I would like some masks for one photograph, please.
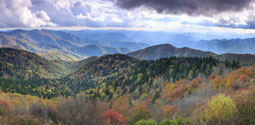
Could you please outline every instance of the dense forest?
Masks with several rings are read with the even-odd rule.
[[[182,125],[205,124],[254,124],[255,110],[255,100],[253,100],[255,80],[255,71],[253,66],[241,66],[238,61],[219,60],[213,57],[175,57],[163,58],[156,60],[141,60],[121,54],[106,55],[99,57],[92,57],[86,60],[76,62],[56,61],[50,61],[36,57],[42,60],[32,60],[26,64],[26,58],[31,58],[28,54],[12,56],[8,53],[16,53],[10,50],[1,55],[4,57],[8,55],[9,59],[2,58],[1,64],[10,63],[18,56],[24,57],[24,59],[18,61],[21,63],[12,65],[23,67],[23,69],[12,69],[12,72],[4,72],[6,70],[0,70],[6,75],[2,75],[0,81],[0,123],[3,124],[63,124],[86,125]],[[54,71],[60,72],[61,75],[36,77],[25,77],[29,68],[35,71],[45,70],[50,72],[52,67],[48,67],[48,65],[54,65]],[[43,70],[30,65],[36,62],[43,65]],[[12,77],[12,74],[20,74],[21,77]],[[26,53],[25,50],[20,52]]]
[[[33,53],[27,51],[14,49],[10,48],[1,48],[0,51],[0,77],[2,78],[6,78],[25,79],[30,79],[49,78],[53,78],[60,77],[66,75],[64,72],[65,71],[64,67],[61,67],[52,62],[45,59]]]
[[[46,98],[50,98],[60,96],[66,96],[75,95],[83,91],[84,91],[88,94],[93,95],[97,97],[106,96],[111,96],[108,98],[112,98],[112,94],[110,91],[109,87],[112,87],[115,91],[119,86],[123,90],[122,94],[129,93],[133,93],[137,87],[145,84],[151,87],[155,78],[160,77],[167,81],[174,82],[178,80],[186,78],[191,79],[196,78],[200,74],[208,76],[213,72],[221,72],[219,71],[214,71],[220,68],[220,65],[224,65],[225,68],[230,69],[235,69],[239,68],[238,62],[231,62],[227,61],[225,62],[221,62],[211,57],[198,58],[198,57],[178,57],[165,58],[155,61],[142,61],[125,55],[117,54],[100,57],[84,64],[78,70],[74,72],[70,75],[60,78],[52,79],[48,78],[18,79],[6,77],[2,77],[0,80],[0,87],[2,91],[7,92],[14,92],[22,94],[27,94]],[[103,92],[102,89],[100,94],[97,89],[94,89],[102,86]]]

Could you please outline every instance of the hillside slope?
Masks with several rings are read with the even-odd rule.
[[[135,58],[120,54],[115,54],[113,55],[107,55],[99,58],[91,62],[84,65],[78,70],[69,76],[65,78],[65,83],[72,83],[72,87],[76,88],[73,90],[78,90],[77,92],[100,86],[111,86],[115,88],[118,86],[125,90],[123,92],[133,92],[138,85],[145,84],[152,84],[154,78],[161,77],[170,81],[174,81],[185,78],[192,78],[196,77],[201,73],[207,76],[213,72],[213,67],[216,67],[220,62],[212,57],[179,57],[163,58],[159,60],[155,61],[142,61]]]
[[[8,48],[1,48],[0,51],[0,77],[2,78],[6,78],[25,79],[30,79],[49,78],[54,78],[58,77],[66,75],[65,74],[65,70],[61,67],[33,53],[27,51],[14,49]]]
[[[138,63],[140,62],[136,59],[125,55],[117,54],[113,54],[115,55],[109,55],[103,56],[99,58],[96,58],[89,62],[85,64],[78,70],[73,74],[72,75],[73,78],[77,80],[88,80],[100,78],[110,76],[117,75],[115,74],[121,73],[125,71],[130,71],[132,67]]]
[[[81,47],[72,48],[71,50],[76,53],[81,55],[85,55],[89,57],[94,56],[101,56],[105,54],[111,54],[120,53],[124,53],[122,54],[130,52],[131,50],[124,48],[116,48],[104,46],[91,44],[90,45],[86,45]]]

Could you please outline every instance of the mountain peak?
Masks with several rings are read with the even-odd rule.
[[[146,60],[156,60],[162,58],[177,56],[178,57],[202,57],[213,56],[217,55],[211,52],[207,52],[193,49],[187,48],[189,47],[177,48],[170,44],[161,44],[159,45],[152,46],[138,51],[128,53],[128,55],[139,59]]]

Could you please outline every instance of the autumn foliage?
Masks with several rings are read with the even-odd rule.
[[[244,82],[248,80],[248,79],[253,77],[254,73],[254,71],[253,67],[243,67],[239,69],[230,73],[228,77],[225,78],[226,83],[225,85],[226,87],[230,87],[232,83],[236,81],[239,82]]]
[[[201,78],[197,78],[190,81],[186,80],[186,79],[178,81],[177,83],[171,84],[171,83],[165,86],[162,93],[162,98],[167,100],[170,101],[175,98],[181,97],[182,96],[187,93],[191,92],[192,90],[196,88],[201,84],[200,79]]]
[[[0,100],[0,115],[5,115],[9,112],[10,108],[11,107],[9,102],[2,100]]]
[[[10,108],[10,106],[9,102],[2,100],[0,100],[0,107],[3,108]]]
[[[82,79],[89,75],[94,82],[84,79],[84,85],[91,85],[89,90],[82,91],[83,84],[78,84],[67,81],[63,84],[60,81],[61,88],[50,86],[55,85],[53,80],[48,86],[48,81],[40,82],[34,82],[33,86],[28,83],[28,87],[36,96],[37,90],[48,95],[45,97],[52,97],[51,93],[68,95],[66,96],[46,99],[29,95],[22,95],[13,92],[23,89],[18,89],[19,84],[12,84],[16,87],[12,93],[0,92],[0,124],[18,124],[22,122],[25,124],[53,124],[98,125],[140,125],[157,124],[161,125],[206,124],[250,124],[255,123],[253,119],[255,115],[255,103],[254,96],[255,92],[250,91],[255,89],[255,84],[251,84],[252,80],[255,83],[254,67],[243,67],[236,70],[228,69],[221,74],[214,71],[216,65],[208,65],[206,59],[202,60],[198,58],[188,59],[193,62],[186,62],[185,58],[181,59],[183,65],[179,65],[180,61],[164,59],[157,62],[136,63],[137,60],[129,60],[130,64],[126,64],[125,61],[119,63],[118,60],[123,57],[119,55],[115,61],[113,57],[105,61],[113,66],[103,65],[105,60],[99,60],[98,64],[99,68],[93,68],[91,63],[91,67],[86,67],[88,72],[81,72]],[[40,84],[43,86],[35,90],[36,84]],[[9,82],[0,81],[0,83],[4,85]],[[138,67],[137,69],[133,68],[131,64]],[[235,84],[238,89],[232,89]],[[117,69],[114,64],[119,64]],[[61,91],[62,89],[72,92]],[[88,73],[95,76],[91,77]],[[6,90],[9,90],[7,85]],[[68,88],[71,86],[73,89]]]
[[[110,110],[105,112],[102,114],[102,117],[105,125],[126,125],[127,121],[125,117],[121,116],[118,112]]]
[[[240,75],[240,77],[236,80],[239,82],[244,82],[248,81],[249,77],[247,74],[244,74]]]
[[[166,105],[165,107],[164,105],[163,111],[164,117],[168,118],[169,117],[173,116],[174,114],[175,109],[176,107],[172,105]]]

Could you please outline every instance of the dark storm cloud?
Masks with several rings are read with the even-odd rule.
[[[251,7],[250,4],[255,1],[255,0],[116,0],[116,5],[122,8],[127,9],[131,9],[136,8],[142,6],[153,9],[160,13],[179,14],[198,15],[211,16],[219,13],[228,12],[238,12],[243,10],[243,9]]]

